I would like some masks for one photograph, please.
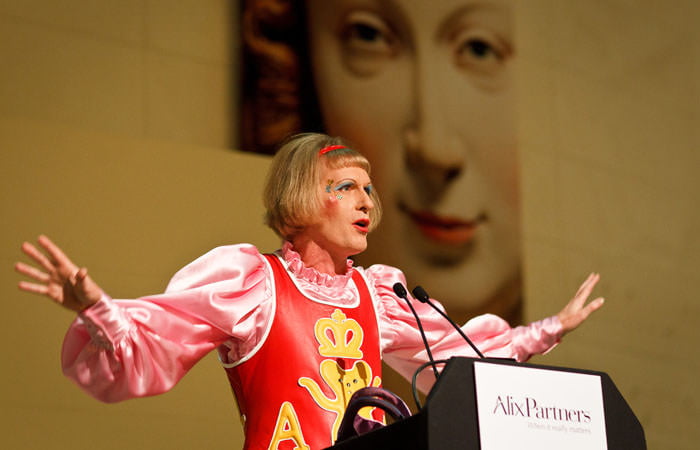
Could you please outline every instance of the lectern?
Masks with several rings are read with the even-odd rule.
[[[339,443],[329,448],[333,450],[447,450],[458,449],[463,450],[482,449],[477,398],[477,372],[480,364],[492,364],[506,368],[510,366],[534,371],[545,371],[551,375],[572,374],[599,376],[604,419],[602,448],[613,450],[642,450],[647,448],[641,424],[609,376],[602,372],[519,363],[510,361],[488,359],[483,360],[459,357],[450,359],[428,396],[424,408],[413,416],[368,433]],[[570,409],[538,406],[535,400],[527,399],[518,405],[518,400],[504,394],[495,407],[488,405],[497,414],[511,413],[532,416],[527,425],[534,427],[543,422],[539,419],[548,414],[563,421],[567,419],[586,421],[586,413]],[[570,427],[562,424],[559,439],[565,439],[570,430],[586,430],[580,427]],[[543,439],[559,431],[542,432]],[[500,429],[501,433],[509,433],[509,429]],[[508,392],[508,386],[503,386],[504,392]],[[576,386],[563,386],[575,390]],[[561,448],[572,448],[566,445]]]

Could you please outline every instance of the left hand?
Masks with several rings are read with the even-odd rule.
[[[557,315],[562,325],[564,334],[574,330],[586,320],[590,314],[602,307],[604,303],[604,298],[600,297],[596,298],[586,305],[586,301],[600,278],[600,275],[592,272],[580,287],[575,295],[561,311]]]

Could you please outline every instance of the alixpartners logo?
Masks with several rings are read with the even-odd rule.
[[[516,399],[509,395],[504,396],[498,395],[491,414],[498,416],[498,415],[515,417],[521,417],[531,419],[539,419],[564,423],[575,424],[587,424],[591,422],[591,414],[589,410],[569,408],[553,405],[546,405],[542,404],[532,397],[525,397],[521,399]]]

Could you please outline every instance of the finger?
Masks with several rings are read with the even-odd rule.
[[[602,307],[605,301],[604,297],[599,297],[594,300],[585,307],[587,314],[588,315]]]
[[[29,282],[25,281],[20,281],[18,284],[19,289],[27,292],[42,295],[48,295],[48,287],[44,285]]]
[[[50,280],[50,276],[44,272],[34,267],[21,262],[17,262],[15,266],[15,270],[20,273],[42,283],[46,283]]]
[[[594,275],[594,273],[592,273],[588,275],[588,276],[580,286],[574,296],[575,297],[577,297],[581,292]]]
[[[71,272],[75,272],[75,266],[71,260],[66,256],[64,252],[45,235],[40,235],[38,239],[39,244],[48,252],[50,256],[58,265],[67,266],[73,269]]]
[[[84,268],[80,268],[75,274],[75,277],[76,283],[83,283],[88,273],[87,268],[83,267]]]
[[[89,304],[93,304],[99,301],[102,295],[102,291],[92,279],[88,276],[88,272],[86,268],[80,268],[75,277],[76,281],[76,288],[79,289],[85,303]]]
[[[41,252],[35,246],[28,242],[24,242],[22,245],[22,251],[47,271],[52,273],[55,269],[55,265]]]
[[[76,289],[81,293],[83,297],[85,297],[86,289],[86,281],[89,281],[89,278],[87,278],[87,268],[81,268],[73,275],[73,282]]]
[[[576,298],[585,300],[591,293],[593,289],[597,283],[600,277],[598,274],[592,273],[587,279],[581,286],[575,297]]]
[[[603,305],[604,300],[602,297],[594,300],[585,307],[580,310],[578,314],[580,319],[578,320],[579,324],[587,320],[589,316]]]

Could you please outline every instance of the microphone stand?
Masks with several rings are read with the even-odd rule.
[[[408,298],[407,292],[405,288],[401,283],[398,282],[393,285],[393,289],[396,295],[406,301],[411,311],[416,319],[420,334],[427,352],[428,357],[434,373],[436,381],[439,377],[439,374],[429,345],[420,319],[411,302]]]
[[[485,356],[481,352],[469,338],[455,322],[444,312],[439,308],[432,302],[430,300],[429,296],[425,290],[421,286],[417,286],[412,290],[413,296],[421,302],[428,304],[447,320],[456,330],[471,347],[476,353],[480,358],[485,359]]]

